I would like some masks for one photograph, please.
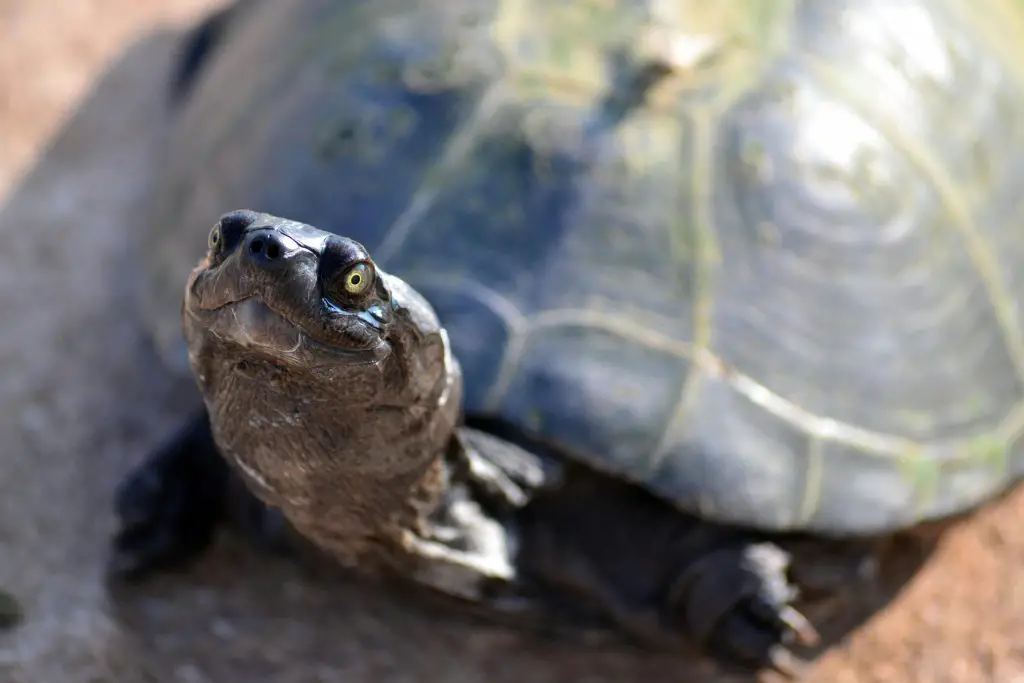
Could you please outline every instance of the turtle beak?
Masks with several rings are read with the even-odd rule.
[[[315,275],[315,255],[279,229],[271,227],[249,229],[229,253],[220,253],[215,261],[208,256],[193,272],[188,287],[188,295],[200,309],[212,310],[253,297],[262,297],[272,288],[280,288],[286,282],[300,282],[310,278],[294,277],[296,270],[305,270],[309,265],[311,273]]]
[[[185,291],[184,310],[194,324],[206,329],[218,338],[230,340],[244,347],[268,350],[287,357],[301,347],[303,334],[287,314],[316,296],[317,253],[288,234],[281,224],[285,221],[254,212],[242,211],[225,215],[211,231],[208,255],[191,273]]]

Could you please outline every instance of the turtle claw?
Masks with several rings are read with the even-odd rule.
[[[776,646],[770,649],[765,664],[768,667],[789,678],[800,678],[806,668],[806,663],[795,655],[788,649],[782,646]]]
[[[681,611],[685,627],[704,648],[724,662],[747,668],[770,668],[790,677],[798,675],[804,664],[790,649],[792,645],[811,646],[818,642],[819,636],[811,623],[789,603],[796,597],[796,590],[787,579],[789,556],[774,544],[758,543],[726,548],[709,554],[686,569],[673,590],[673,601]]]
[[[785,607],[778,615],[779,622],[795,634],[797,643],[806,647],[812,647],[817,645],[820,640],[820,636],[809,620],[802,614],[792,607]]]
[[[807,664],[790,649],[793,644],[804,644],[805,637],[791,630],[778,619],[763,620],[755,616],[755,609],[745,610],[737,604],[736,609],[728,615],[706,643],[706,647],[726,664],[733,664],[745,668],[772,669],[788,677],[796,677]]]

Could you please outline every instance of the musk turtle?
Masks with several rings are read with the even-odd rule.
[[[972,509],[1017,481],[1024,470],[1024,330],[1021,326],[1024,253],[1019,217],[1024,209],[1024,10],[1008,0],[977,7],[966,0],[754,0],[713,3],[625,0],[283,0],[246,3],[195,33],[178,81],[178,116],[153,220],[143,230],[146,312],[168,363],[195,374],[206,408],[122,482],[111,572],[129,577],[195,557],[230,510],[228,491],[247,492],[246,528],[269,538],[287,526],[367,577],[394,573],[503,614],[555,614],[568,601],[650,643],[694,643],[726,662],[787,668],[791,642],[813,638],[813,628],[792,605],[813,576],[840,585],[855,573],[814,571],[825,555],[858,572],[886,534]]]

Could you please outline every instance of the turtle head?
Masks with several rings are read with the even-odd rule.
[[[445,447],[458,417],[461,375],[433,309],[411,286],[377,268],[364,246],[353,240],[291,220],[241,209],[222,216],[209,233],[207,255],[192,272],[186,285],[182,319],[192,369],[207,406],[219,448],[243,472],[257,495],[287,512],[323,503],[322,496],[338,497],[338,489],[372,490],[369,480],[395,482],[428,466]]]
[[[295,370],[336,368],[345,369],[380,363],[390,352],[389,337],[394,333],[401,306],[390,290],[387,275],[378,271],[365,248],[357,242],[301,223],[241,209],[224,215],[209,232],[207,257],[192,272],[185,292],[185,323],[192,336],[214,336],[221,344],[220,353],[250,361],[267,360]]]

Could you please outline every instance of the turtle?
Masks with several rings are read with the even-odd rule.
[[[801,595],[840,592],[871,570],[886,538],[969,513],[1014,486],[1024,472],[1023,240],[1017,217],[1024,200],[1024,75],[1018,67],[1024,15],[1015,2],[995,0],[981,13],[966,1],[819,0],[695,2],[555,0],[250,0],[203,24],[186,44],[175,80],[174,121],[151,215],[139,231],[143,311],[162,359],[198,386],[197,411],[119,483],[109,573],[133,579],[193,561],[227,521],[268,545],[296,536],[363,578],[393,577],[498,616],[608,626],[642,645],[696,650],[728,665],[793,671],[817,631],[797,606]]]

